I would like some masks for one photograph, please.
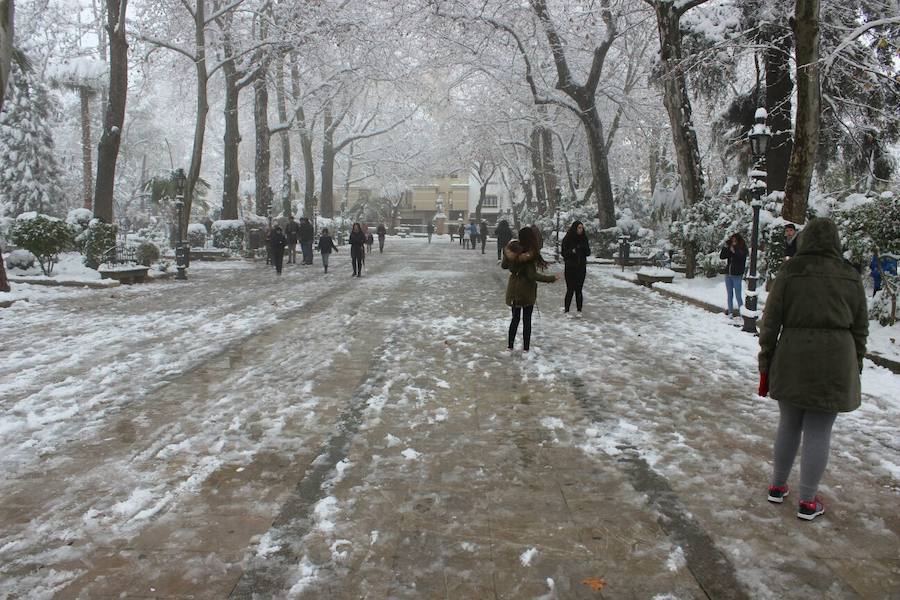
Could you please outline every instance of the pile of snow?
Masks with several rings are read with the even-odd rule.
[[[667,268],[657,267],[651,267],[645,266],[640,269],[637,273],[643,275],[653,277],[675,277],[676,273],[672,270]]]
[[[190,223],[187,228],[187,235],[193,234],[206,236],[208,232],[207,231],[206,226],[201,223]]]
[[[224,231],[232,229],[244,229],[244,221],[240,220],[219,220],[214,222],[211,227],[213,233]]]
[[[9,269],[21,269],[25,270],[33,268],[36,262],[36,258],[30,251],[23,249],[16,249],[9,253],[6,258],[6,267]]]

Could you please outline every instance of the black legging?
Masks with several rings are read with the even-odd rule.
[[[521,316],[524,308],[524,321],[523,326],[524,350],[528,351],[530,346],[531,322],[534,305],[524,306],[525,307],[515,306],[512,307],[512,319],[509,327],[508,344],[509,349],[513,348]]]
[[[577,310],[581,312],[583,301],[582,290],[586,275],[586,267],[568,266],[565,267],[565,279],[567,288],[564,307],[566,312],[570,311],[571,302],[574,294]]]
[[[358,274],[361,275],[362,273],[364,259],[360,256],[353,256],[352,258],[354,275]]]

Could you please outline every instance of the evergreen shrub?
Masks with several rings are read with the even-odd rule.
[[[94,218],[91,222],[88,228],[83,235],[84,244],[83,249],[84,257],[83,261],[86,266],[93,269],[99,269],[100,265],[107,259],[106,253],[116,246],[116,241],[117,225],[104,223]]]
[[[49,276],[58,259],[58,255],[71,243],[71,232],[66,223],[58,219],[41,215],[36,215],[28,218],[19,218],[16,222],[11,233],[11,239],[14,244],[32,253],[37,259],[44,275]]]

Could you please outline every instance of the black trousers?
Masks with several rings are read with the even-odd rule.
[[[571,302],[574,294],[576,302],[576,306],[579,313],[582,309],[583,301],[582,290],[586,275],[586,267],[571,266],[567,265],[565,268],[565,279],[567,288],[564,307],[566,312],[570,311]]]
[[[284,251],[278,252],[277,251],[272,253],[271,257],[277,273],[281,274],[283,266]]]
[[[383,253],[383,249],[385,244],[385,238],[384,236],[380,236],[378,237],[379,247],[380,253]]]
[[[486,236],[481,236],[481,248],[482,254],[485,254],[485,250],[486,244],[487,241]]]
[[[362,274],[363,264],[363,257],[352,257],[353,267],[353,275]]]
[[[497,261],[501,260],[503,247],[498,240],[497,247]]]
[[[511,349],[513,348],[521,316],[524,312],[523,332],[524,344],[523,348],[527,351],[530,346],[531,324],[534,305],[521,307],[517,306],[512,306],[512,319],[509,327],[508,342],[508,348]]]

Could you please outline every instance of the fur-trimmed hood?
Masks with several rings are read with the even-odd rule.
[[[505,259],[510,264],[508,268],[512,271],[518,270],[523,265],[536,259],[538,254],[535,250],[523,251],[521,244],[518,240],[511,240],[505,247],[503,251]]]

